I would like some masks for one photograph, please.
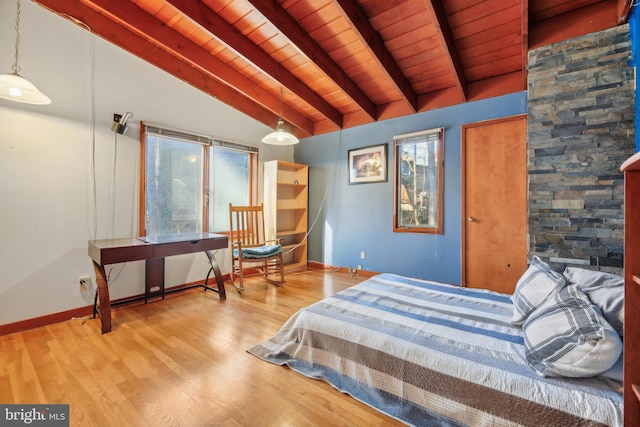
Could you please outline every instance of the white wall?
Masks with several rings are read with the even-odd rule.
[[[258,142],[271,129],[105,41],[82,28],[28,1],[23,1],[21,14],[20,73],[53,99],[49,106],[29,106],[0,99],[0,325],[60,312],[93,304],[95,280],[91,261],[87,254],[87,239],[113,237],[137,236],[139,152],[138,134],[140,120],[243,143],[260,146],[260,162],[274,159],[293,160],[293,148],[264,146]],[[110,286],[112,299],[141,294],[144,289],[144,262],[133,262],[111,267]],[[208,269],[204,253],[168,258],[166,269],[166,286],[203,279]],[[14,60],[15,29],[15,3],[2,0],[0,4],[0,73],[9,73]],[[116,136],[110,129],[113,113],[133,112],[128,134]],[[78,277],[91,274],[92,284],[89,290],[80,290]],[[230,270],[227,250],[218,253],[224,274]]]

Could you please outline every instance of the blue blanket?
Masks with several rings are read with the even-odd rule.
[[[522,329],[511,324],[513,309],[509,295],[483,290],[465,288],[383,273],[299,311],[288,320],[274,337],[252,348],[249,352],[264,360],[289,367],[308,377],[325,380],[337,389],[382,412],[409,425],[420,426],[508,426],[521,425],[550,426],[599,425],[622,426],[622,383],[602,377],[574,379],[564,378],[542,378],[526,365]]]

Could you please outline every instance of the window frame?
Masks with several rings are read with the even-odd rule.
[[[258,162],[259,151],[257,147],[222,140],[218,138],[172,129],[162,126],[140,122],[140,133],[139,137],[140,149],[139,194],[139,203],[138,228],[140,236],[147,236],[146,221],[146,177],[147,167],[146,163],[147,141],[147,135],[162,136],[183,141],[187,143],[199,144],[203,146],[203,168],[201,193],[202,209],[201,215],[203,232],[213,232],[229,236],[229,230],[210,230],[210,220],[209,209],[211,189],[209,185],[211,170],[211,152],[217,148],[246,152],[249,156],[248,199],[250,204],[254,204],[258,196],[257,192]],[[151,132],[146,132],[149,128],[154,130]]]
[[[443,234],[443,196],[444,152],[444,128],[436,128],[407,134],[393,136],[394,146],[393,214],[393,232],[402,232],[432,234]],[[428,142],[428,136],[437,133],[436,150],[437,157],[434,165],[429,167],[436,167],[437,177],[437,182],[436,186],[437,196],[435,199],[437,202],[437,206],[434,210],[437,216],[435,226],[425,226],[416,224],[408,225],[401,223],[401,208],[402,202],[399,186],[401,182],[402,166],[403,159],[400,153],[402,146],[409,144],[408,140],[424,137],[424,142]],[[416,144],[421,141],[417,141],[413,144]]]

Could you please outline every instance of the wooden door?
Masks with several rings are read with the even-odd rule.
[[[469,287],[489,289],[509,294],[513,292],[518,279],[527,268],[527,185],[526,115],[466,125],[462,127],[463,191],[463,267],[462,276],[463,284]]]

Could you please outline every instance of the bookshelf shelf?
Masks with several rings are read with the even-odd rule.
[[[282,240],[285,265],[286,270],[307,268],[307,242],[306,237],[308,229],[308,166],[294,163],[275,160],[264,163],[264,191],[265,225],[267,238],[278,238]]]

